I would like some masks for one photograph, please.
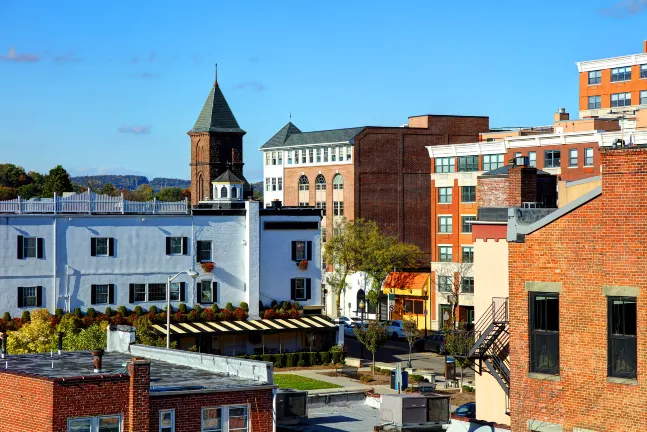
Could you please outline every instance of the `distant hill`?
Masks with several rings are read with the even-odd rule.
[[[135,190],[141,185],[148,184],[156,191],[169,187],[178,187],[184,189],[190,187],[190,180],[166,178],[154,178],[150,182],[146,176],[130,175],[94,175],[92,176],[79,176],[71,178],[72,182],[85,187],[91,187],[95,189],[101,188],[104,184],[110,183],[118,189]]]

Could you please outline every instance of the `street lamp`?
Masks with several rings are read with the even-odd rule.
[[[169,276],[167,282],[166,296],[167,300],[167,311],[166,309],[167,327],[166,348],[170,350],[170,321],[171,309],[170,302],[171,282],[180,275],[185,273],[191,277],[192,279],[196,279],[198,277],[198,273],[190,269],[188,270],[182,271],[173,276]]]
[[[360,325],[364,326],[364,313],[365,303],[364,299],[361,299],[359,303],[360,312],[361,318],[361,323]],[[364,357],[364,345],[362,344],[360,344],[361,348],[361,359],[365,358]]]
[[[426,286],[423,286],[423,292],[425,300],[424,301],[424,326],[425,324],[424,332],[424,336],[426,339],[427,335],[427,329],[428,303],[428,291]]]

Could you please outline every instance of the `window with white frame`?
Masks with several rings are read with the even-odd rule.
[[[336,174],[333,178],[333,189],[336,190],[342,190],[343,188],[343,178],[341,174]]]
[[[67,432],[122,432],[122,419],[121,415],[107,415],[105,416],[101,416],[77,418],[69,418],[67,421]]]
[[[298,261],[307,260],[306,241],[296,241],[294,242],[295,246],[295,260]]]
[[[278,165],[282,165],[283,163],[283,152],[284,151],[280,150],[276,153],[278,153]]]
[[[197,240],[197,245],[198,261],[201,262],[208,261],[212,261],[212,241]]]
[[[340,147],[339,150],[339,161],[341,162],[345,160],[345,154],[346,148],[344,147]]]
[[[169,237],[169,251],[171,255],[182,255],[183,253],[183,237],[178,237],[172,236],[174,237]]]
[[[109,254],[109,238],[100,237],[96,239],[96,256],[108,256]]]
[[[272,152],[271,154],[272,158],[271,161],[271,165],[276,165],[277,163],[277,152]]]
[[[556,168],[561,166],[561,150],[547,150],[544,154],[544,168]]]
[[[299,178],[298,187],[298,198],[299,206],[308,206],[309,200],[309,182],[308,178],[304,175]]]
[[[266,151],[265,154],[265,165],[270,165],[271,163],[271,152]]]
[[[611,107],[619,107],[630,106],[631,104],[631,93],[627,92],[628,93],[622,93],[612,94],[611,97]]]
[[[452,246],[444,245],[446,246],[439,246],[439,262],[452,262]]]
[[[323,210],[322,211],[322,215],[325,215],[326,213],[326,201],[324,200],[322,201],[316,201],[315,204],[315,208]]]
[[[249,432],[249,414],[247,406],[225,406],[221,407],[211,407],[202,409],[202,423],[201,432]]]
[[[439,233],[451,233],[452,231],[452,216],[440,216],[438,217],[439,225]]]
[[[515,158],[515,159],[522,156],[522,152],[516,152],[513,154],[513,158]]]
[[[315,150],[316,159],[316,163],[320,163],[321,161],[321,156],[322,148],[321,150],[320,148]]]
[[[454,157],[442,157],[438,158],[435,158],[435,173],[447,173],[454,172],[455,168],[455,162]]]
[[[270,191],[270,182],[271,182],[270,178],[266,178],[265,181],[266,191]]]
[[[287,151],[287,164],[290,165],[293,163],[293,152],[291,151]]]
[[[23,237],[23,258],[37,258],[37,251],[38,239],[35,237]],[[107,253],[107,238],[106,241],[106,255]]]
[[[569,149],[569,167],[577,167],[578,165],[578,150],[576,149]]]
[[[333,215],[336,216],[343,216],[344,214],[344,202],[342,201],[334,201],[333,204]]]
[[[21,287],[18,289],[22,290],[22,304],[19,303],[19,307],[34,307],[38,306],[37,301],[37,287]]]
[[[272,189],[270,190],[275,191],[277,190],[277,180],[276,178],[272,178],[271,180],[272,185]]]
[[[306,300],[306,279],[304,278],[296,278],[294,279],[295,283],[295,300]]]
[[[441,187],[439,188],[438,189],[438,203],[448,204],[452,202],[452,188],[450,187]]]
[[[532,151],[533,152],[528,152],[529,164],[529,166],[534,167],[536,167],[536,152]]]
[[[631,80],[631,66],[626,66],[628,67],[614,68],[611,71],[611,82],[614,82],[627,81]]]
[[[324,191],[326,190],[326,182],[325,177],[321,174],[319,174],[315,179],[315,190],[319,190]]]
[[[278,191],[282,191],[282,178],[278,178]]]
[[[132,284],[133,294],[133,301],[136,302],[146,302],[147,300],[147,295],[146,284]]]
[[[588,74],[588,84],[591,85],[600,84],[601,82],[601,72],[602,71],[599,70],[595,71],[589,71]]]
[[[309,149],[308,152],[309,159],[309,163],[314,163],[314,149]]]
[[[643,105],[647,105],[647,91],[645,90],[644,90],[640,92],[640,104]]]
[[[204,280],[197,283],[197,287],[199,295],[199,303],[213,303],[217,301],[217,293],[215,292],[215,288],[216,283],[210,280]]]
[[[107,284],[97,284],[99,285],[95,285],[95,295],[96,301],[92,304],[109,304],[109,285]]]
[[[504,154],[494,154],[490,155],[483,155],[483,171],[488,171],[496,169],[502,167],[504,164]]]
[[[337,149],[338,148],[335,147],[331,148],[331,162],[335,162],[336,161],[337,153]]]
[[[588,99],[588,109],[600,109],[601,107],[601,96],[597,95],[598,96],[589,96]]]
[[[175,432],[175,410],[162,410],[158,413],[160,414],[159,421],[159,432]]]
[[[642,79],[647,78],[647,64],[644,64],[640,66],[640,78]]]
[[[349,161],[351,160],[352,154],[352,146],[349,146],[347,149],[346,156],[346,160]]]
[[[225,431],[222,413],[223,409],[222,407],[216,407],[212,408],[202,408],[202,421],[201,432],[221,432]]]
[[[301,151],[301,163],[305,164],[306,162],[307,164],[307,156],[306,151],[307,150],[303,149]]]
[[[452,276],[438,276],[438,288],[439,292],[453,292],[452,285]]]
[[[329,150],[328,148],[324,148],[323,151],[323,162],[326,163],[328,162],[328,156]]]
[[[594,159],[593,148],[585,148],[585,161],[584,165],[588,167],[589,166],[593,166],[594,164]]]

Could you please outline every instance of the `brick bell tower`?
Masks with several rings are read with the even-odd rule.
[[[211,193],[212,187],[211,182],[217,178],[229,168],[236,176],[244,182],[243,189],[243,198],[247,198],[251,193],[251,188],[243,175],[243,137],[246,133],[239,126],[218,84],[216,74],[216,79],[196,122],[193,128],[188,132],[191,142],[191,200],[194,206],[201,201],[212,199]]]

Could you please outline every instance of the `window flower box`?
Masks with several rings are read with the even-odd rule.
[[[212,272],[215,266],[213,262],[204,262],[200,264],[204,272],[208,273]]]
[[[308,267],[309,263],[307,260],[301,260],[297,262],[297,264],[298,268],[302,271],[306,271]]]

